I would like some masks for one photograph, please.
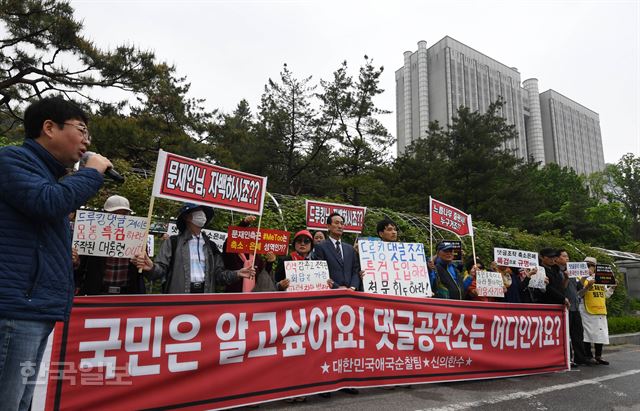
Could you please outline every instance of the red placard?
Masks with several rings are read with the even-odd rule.
[[[267,178],[222,167],[180,156],[160,150],[154,179],[153,196],[186,202],[192,202],[198,204],[258,215],[262,214],[263,203],[266,192]]]
[[[327,230],[327,217],[334,212],[339,213],[344,219],[343,232],[361,233],[363,230],[366,207],[362,207],[306,200],[306,224],[308,229],[313,230],[318,229],[323,230]]]
[[[430,199],[430,220],[433,225],[456,234],[460,236],[473,235],[471,216],[455,208],[431,198]]]
[[[339,290],[304,293],[214,294],[79,297],[75,299],[69,322],[56,328],[48,388],[46,409],[84,410],[165,409],[196,410],[239,406],[351,387],[364,387],[394,384],[410,384],[503,377],[568,370],[568,338],[566,314],[561,305],[510,304],[383,296]]]
[[[231,253],[253,253],[256,246],[256,238],[258,234],[257,228],[246,227],[230,226],[228,230],[226,242],[226,252]],[[271,252],[277,255],[286,255],[288,251],[290,232],[281,230],[269,229],[261,229],[259,237],[257,254],[264,254]]]

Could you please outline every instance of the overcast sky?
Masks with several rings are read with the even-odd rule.
[[[71,2],[78,18],[84,21],[84,33],[100,47],[113,47],[123,42],[154,50],[158,58],[176,65],[179,75],[186,75],[192,85],[191,96],[206,99],[207,108],[231,112],[242,98],[248,99],[254,113],[268,78],[278,79],[284,62],[299,79],[311,75],[315,81],[328,77],[346,59],[354,75],[366,54],[385,69],[380,85],[386,90],[376,101],[378,106],[395,112],[395,70],[402,67],[404,50],[416,51],[418,40],[426,40],[429,47],[447,35],[508,66],[515,67],[520,71],[522,80],[533,77],[539,80],[540,91],[554,89],[599,114],[606,163],[616,162],[625,152],[640,154],[640,0],[612,1],[482,1],[357,1],[353,0],[239,1],[100,1],[80,0]],[[395,113],[379,117],[392,134],[396,134]]]

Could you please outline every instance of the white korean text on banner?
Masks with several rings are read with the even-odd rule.
[[[343,228],[344,232],[360,233],[363,230],[366,207],[362,207],[306,200],[305,204],[306,214],[306,221],[307,229],[312,230],[327,230],[327,219],[333,212],[340,214],[343,219]]]
[[[485,297],[504,297],[504,285],[502,276],[499,272],[483,271],[477,271],[476,276],[476,289],[478,296]]]
[[[50,362],[42,366],[49,369],[46,410],[86,410],[97,411],[153,409],[194,410],[223,409],[336,390],[343,388],[500,378],[569,370],[568,327],[564,307],[560,305],[494,303],[388,296],[342,290],[297,293],[252,293],[76,297],[68,321],[57,323]]]
[[[126,258],[130,258],[139,253],[143,252],[147,242],[147,218],[108,213],[84,210],[77,210],[74,227],[72,243],[80,255]]]
[[[500,266],[524,268],[534,268],[538,266],[538,253],[529,251],[500,248],[494,248],[494,261]]]
[[[407,243],[376,241],[360,241],[358,245],[361,268],[365,273],[362,279],[365,292],[401,296],[432,297],[427,266],[424,245],[420,243]]]
[[[330,288],[327,283],[329,276],[328,266],[326,261],[316,260],[297,260],[295,261],[285,261],[285,268],[286,278],[290,279],[290,284],[287,290],[288,292],[305,291],[312,291],[327,290]]]
[[[460,236],[473,236],[473,228],[471,218],[471,216],[454,207],[448,205],[432,198],[430,198],[430,218],[431,224],[437,227],[454,233]]]
[[[567,262],[567,268],[568,276],[571,278],[578,278],[587,277],[591,275],[586,262]]]
[[[160,150],[157,165],[153,189],[153,196],[219,208],[251,214],[261,215],[266,192],[267,178],[214,165],[204,162],[180,156]]]

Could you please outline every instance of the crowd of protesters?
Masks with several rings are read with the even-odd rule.
[[[216,246],[203,231],[215,213],[208,207],[187,203],[179,211],[176,223],[179,234],[165,239],[153,261],[146,252],[129,259],[106,257],[81,256],[71,248],[69,215],[95,195],[103,183],[103,175],[113,164],[99,153],[88,157],[83,168],[69,175],[69,170],[84,156],[91,142],[86,114],[72,103],[56,97],[43,99],[31,105],[25,112],[25,141],[22,147],[8,147],[0,151],[0,240],[4,251],[0,256],[0,358],[0,397],[8,408],[26,410],[30,405],[34,385],[23,381],[20,363],[40,364],[46,342],[55,322],[68,320],[73,295],[145,294],[144,276],[149,280],[161,279],[164,292],[174,294],[228,292],[283,291],[290,287],[283,264],[288,260],[325,260],[329,269],[329,288],[363,291],[363,284],[357,247],[343,241],[343,219],[337,212],[328,216],[326,233],[301,230],[294,235],[291,254],[278,260],[272,252],[262,256],[227,253]],[[505,298],[479,297],[476,285],[476,273],[486,267],[479,260],[463,263],[454,260],[453,245],[447,241],[436,245],[436,253],[428,262],[430,286],[436,298],[524,303],[563,304],[569,311],[570,332],[574,365],[609,364],[602,357],[603,344],[609,344],[605,302],[614,288],[594,283],[596,260],[592,257],[585,257],[591,276],[575,279],[569,277],[567,270],[568,255],[566,250],[547,248],[540,250],[540,266],[545,268],[544,290],[528,287],[535,270],[501,266],[491,262],[491,270],[501,273]],[[381,241],[398,242],[398,227],[392,220],[385,219],[376,224],[377,235]],[[131,214],[129,200],[118,195],[107,198],[103,208],[106,213]],[[249,226],[256,217],[246,217],[240,225]],[[358,394],[355,388],[342,390],[350,394]]]

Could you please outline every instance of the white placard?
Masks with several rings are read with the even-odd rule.
[[[227,237],[227,233],[225,232],[218,231],[206,229],[201,230],[208,236],[211,241],[215,243],[219,251],[224,252],[223,245]],[[169,223],[167,226],[167,233],[170,236],[174,235],[178,235],[179,233],[177,226],[173,223]]]
[[[567,273],[570,278],[576,278],[587,277],[591,275],[586,262],[567,262]]]
[[[529,251],[500,248],[494,248],[494,261],[500,266],[524,268],[534,268],[538,266],[538,253]]]
[[[286,291],[308,291],[329,290],[327,282],[329,278],[329,271],[326,261],[316,260],[296,260],[294,261],[285,261],[285,268],[286,278],[290,279],[290,284]]]
[[[84,255],[108,257],[130,258],[139,253],[143,252],[147,244],[146,232],[147,226],[147,219],[143,217],[138,217],[101,212],[82,210],[77,210],[75,219],[73,235],[73,247],[77,248],[79,254]]]
[[[487,297],[504,297],[504,285],[501,273],[496,272],[486,271],[477,271],[476,276],[476,289],[478,296]]]
[[[529,282],[528,287],[533,288],[544,290],[546,290],[546,285],[544,281],[546,276],[546,272],[544,268],[545,267],[540,266],[538,267],[537,268],[537,273],[531,276]]]
[[[361,268],[364,272],[363,283],[364,291],[372,293],[402,296],[431,297],[432,295],[426,262],[426,257],[423,243],[407,243],[376,241],[362,241],[358,243]]]
[[[153,257],[154,255],[154,236],[150,234],[149,233],[147,240],[147,252],[149,257]]]

